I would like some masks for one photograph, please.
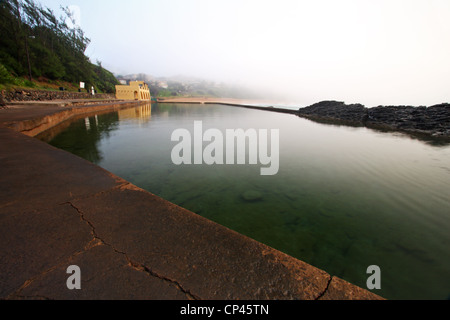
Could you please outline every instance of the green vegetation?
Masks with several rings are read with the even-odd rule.
[[[85,35],[83,30],[75,25],[74,17],[68,8],[62,8],[65,15],[57,19],[52,10],[43,7],[32,0],[0,0],[0,85],[8,85],[24,87],[40,87],[39,83],[45,82],[52,83],[70,83],[69,87],[76,88],[80,82],[85,82],[87,88],[93,86],[98,92],[115,93],[115,85],[119,83],[113,74],[102,67],[100,61],[93,65],[84,52],[91,41]],[[71,21],[73,27],[69,27],[66,21]]]

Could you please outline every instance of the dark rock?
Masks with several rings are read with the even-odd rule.
[[[442,104],[428,107],[399,106],[381,106],[369,109],[368,114],[368,118],[366,122],[366,126],[381,127],[385,127],[398,130],[430,134],[434,136],[450,136],[450,104]]]
[[[347,105],[343,102],[333,101],[323,101],[304,108],[299,109],[298,115],[307,118],[318,121],[329,121],[337,123],[357,125],[364,125],[368,127],[392,130],[396,130],[442,137],[450,137],[450,104],[445,103],[428,107],[400,106],[381,106],[368,109],[360,104],[355,104]]]
[[[363,124],[367,117],[367,108],[360,104],[353,104],[347,105],[343,102],[333,101],[323,101],[312,105],[308,107],[299,109],[299,115],[309,118],[318,120],[331,121],[338,121],[355,124]]]
[[[261,201],[263,197],[262,193],[259,192],[254,190],[248,190],[242,194],[242,198],[246,201],[251,202]]]

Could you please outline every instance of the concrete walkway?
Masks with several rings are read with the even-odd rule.
[[[119,104],[75,107],[44,104],[14,106],[0,111],[0,299],[215,299],[381,299],[375,295],[305,263],[210,221],[141,189],[89,162],[30,137],[72,116],[130,106],[128,101]],[[72,264],[81,268],[81,290],[69,290],[65,284],[69,276],[66,271]]]

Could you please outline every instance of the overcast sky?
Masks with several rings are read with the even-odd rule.
[[[98,58],[103,66],[117,74],[146,73],[156,76],[185,75],[252,86],[277,92],[292,101],[307,104],[330,99],[354,103],[359,102],[369,107],[377,105],[430,105],[450,101],[450,0],[254,0],[37,0],[44,6],[58,10],[60,5],[72,7],[82,28],[91,41],[86,53],[94,64]]]

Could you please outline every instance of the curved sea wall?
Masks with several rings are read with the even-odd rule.
[[[450,104],[445,103],[428,107],[398,106],[380,106],[372,108],[367,108],[360,104],[352,104],[348,105],[343,102],[333,101],[323,101],[298,110],[298,115],[312,120],[336,122],[353,125],[384,129],[397,130],[409,132],[425,134],[438,137],[450,138]]]

